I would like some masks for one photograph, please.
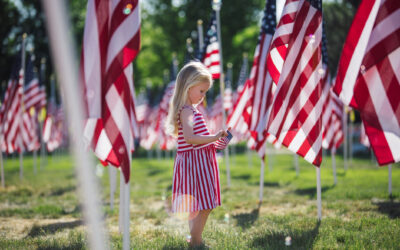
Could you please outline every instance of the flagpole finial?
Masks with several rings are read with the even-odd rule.
[[[41,58],[41,63],[44,64],[46,63],[46,58],[44,57]]]
[[[202,25],[203,22],[202,19],[198,19],[197,22],[198,25]]]
[[[233,66],[234,65],[230,62],[228,62],[227,65],[228,68],[232,68]]]
[[[219,11],[221,9],[222,1],[223,0],[212,0],[212,7],[214,11]]]
[[[246,52],[244,52],[243,55],[244,58],[247,58],[248,57],[248,53]]]
[[[26,39],[27,35],[27,33],[23,33],[22,36],[23,39]]]
[[[192,43],[192,39],[191,38],[187,38],[186,41],[187,44],[191,44]]]

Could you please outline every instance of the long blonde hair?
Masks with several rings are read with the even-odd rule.
[[[180,109],[184,105],[186,101],[189,88],[193,86],[202,82],[208,82],[212,87],[212,78],[211,74],[207,68],[200,62],[192,61],[185,65],[180,71],[177,76],[174,91],[169,107],[169,111],[165,126],[167,133],[177,137],[178,131],[178,113]]]

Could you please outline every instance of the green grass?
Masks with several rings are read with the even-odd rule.
[[[317,221],[316,186],[315,168],[303,160],[299,158],[300,176],[295,175],[293,156],[288,154],[278,154],[268,158],[265,167],[263,202],[259,208],[259,184],[260,162],[256,155],[252,155],[253,166],[249,166],[247,154],[241,154],[230,158],[231,188],[226,186],[226,169],[222,158],[220,164],[222,199],[223,204],[211,213],[204,232],[204,240],[213,249],[400,249],[400,243],[400,164],[393,164],[392,181],[392,197],[388,196],[388,167],[378,167],[368,159],[354,158],[346,172],[343,168],[343,162],[340,156],[336,156],[338,184],[334,185],[330,157],[325,157],[321,169],[322,201],[322,222]],[[5,164],[6,189],[0,189],[0,249],[86,249],[86,234],[76,190],[77,183],[71,157],[65,155],[49,157],[47,164],[34,174],[32,157],[24,157],[24,178],[19,180],[18,158],[8,158]],[[188,233],[187,222],[169,213],[167,207],[171,194],[173,159],[158,159],[137,158],[132,161],[131,180],[131,249],[178,249],[187,248],[186,237]],[[115,207],[112,211],[109,206],[109,184],[108,169],[99,167],[103,172],[99,179],[102,189],[103,211],[110,237],[111,249],[122,249],[122,237],[118,232],[118,187],[115,196]],[[291,246],[285,246],[285,239],[291,236]],[[273,164],[270,172],[268,159]]]

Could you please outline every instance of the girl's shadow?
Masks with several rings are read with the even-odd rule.
[[[248,228],[253,225],[256,220],[258,219],[259,215],[260,206],[259,206],[255,209],[254,209],[249,213],[242,213],[235,215],[233,215],[233,217],[236,221],[238,226],[239,226],[244,230]]]

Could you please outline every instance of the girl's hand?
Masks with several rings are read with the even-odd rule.
[[[216,134],[217,139],[228,136],[228,133],[224,130],[220,130],[217,134],[217,136]],[[231,127],[229,127],[228,129],[230,132],[231,128]]]

